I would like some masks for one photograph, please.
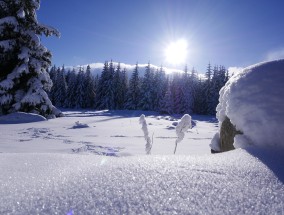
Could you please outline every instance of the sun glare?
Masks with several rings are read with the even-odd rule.
[[[165,50],[165,53],[166,61],[170,63],[171,64],[176,65],[180,64],[185,63],[187,55],[187,41],[183,39],[181,39],[174,42],[171,42]]]

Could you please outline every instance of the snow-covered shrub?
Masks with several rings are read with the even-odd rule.
[[[79,121],[76,121],[74,126],[71,128],[75,129],[80,128],[86,128],[90,126],[84,123],[80,123]]]
[[[191,128],[192,124],[191,126],[191,116],[189,114],[185,114],[181,119],[176,128],[177,140],[176,138],[175,147],[174,154],[175,154],[177,146],[178,143],[182,141],[185,135],[185,132],[190,128]]]
[[[225,86],[221,89],[220,94],[219,103],[217,107],[217,115],[220,125],[228,117],[237,130],[244,134],[240,135],[236,135],[234,141],[234,147],[249,145],[256,145],[259,147],[279,147],[284,148],[284,123],[284,71],[284,59],[257,64],[246,68],[241,72],[232,76]]]
[[[145,116],[146,115],[142,114],[139,119],[139,123],[142,124],[142,128],[144,135],[144,136],[146,143],[145,148],[146,154],[150,154],[151,152],[152,145],[151,143],[151,139],[150,139],[148,130],[146,121]]]

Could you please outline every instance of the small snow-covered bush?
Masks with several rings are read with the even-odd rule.
[[[177,146],[178,143],[182,141],[185,135],[185,133],[188,129],[192,127],[191,122],[191,116],[189,114],[185,114],[181,119],[179,123],[177,125],[176,130],[177,138],[175,143],[175,147],[174,154],[175,154]]]
[[[87,124],[81,123],[78,121],[76,123],[75,121],[75,125],[71,128],[75,129],[80,128],[85,128],[89,127]]]
[[[141,129],[143,130],[144,136],[146,143],[145,148],[146,154],[150,154],[151,152],[152,145],[151,143],[151,139],[150,139],[148,130],[146,121],[145,116],[146,115],[142,114],[139,119],[139,123],[142,124],[142,128]]]

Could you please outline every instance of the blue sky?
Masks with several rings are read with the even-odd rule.
[[[188,53],[186,62],[189,68],[194,67],[200,72],[204,72],[208,63],[223,65],[227,67],[244,67],[262,61],[281,57],[284,58],[284,1],[270,0],[187,0],[80,0],[41,0],[41,8],[37,13],[39,22],[57,28],[61,33],[60,39],[54,37],[42,38],[43,43],[53,54],[53,64],[73,66],[109,60],[131,64],[152,62],[151,64],[174,67],[165,61],[164,50],[169,43],[182,38],[188,40]],[[177,65],[179,69],[185,65]]]

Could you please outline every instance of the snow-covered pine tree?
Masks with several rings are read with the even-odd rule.
[[[112,61],[110,63],[106,62],[105,62],[103,70],[99,81],[98,92],[98,99],[97,108],[100,109],[110,109],[110,110],[114,109],[114,88],[113,84],[114,74],[114,69]]]
[[[184,74],[182,75],[181,84],[181,106],[180,113],[184,114],[189,113],[187,114],[192,113],[193,107],[193,97],[192,88],[191,83],[192,85],[190,78],[191,78],[188,73],[187,66],[185,66]]]
[[[56,77],[53,82],[53,89],[52,87],[53,95],[53,101],[55,105],[55,106],[60,107],[66,107],[65,102],[66,104],[67,86],[67,85],[65,77],[65,70],[64,65],[62,68],[58,68],[56,74],[57,72]]]
[[[201,78],[198,80],[198,84],[196,85],[194,105],[194,113],[201,114],[207,114],[207,107],[205,93],[205,80],[204,82]]]
[[[115,71],[113,84],[114,88],[114,95],[115,109],[121,110],[122,108],[123,110],[126,95],[127,89],[127,79],[126,72],[125,68],[124,71],[121,71],[120,63],[119,62]]]
[[[192,107],[193,113],[195,108],[195,103],[197,91],[198,85],[199,83],[198,74],[194,67],[193,67],[191,71],[190,80],[191,92],[192,90],[193,103]]]
[[[95,92],[94,79],[92,74],[91,73],[91,67],[88,65],[86,69],[86,71],[84,77],[85,87],[86,91],[85,92],[86,104],[86,108],[93,108],[95,103]]]
[[[36,13],[40,5],[40,0],[0,0],[1,7],[0,20],[0,106],[0,114],[5,114],[19,111],[37,113],[46,117],[54,114],[59,116],[61,114],[52,104],[46,92],[49,91],[52,85],[47,69],[51,64],[51,53],[40,43],[40,36],[44,35],[49,36],[54,35],[59,36],[59,32],[53,28],[38,23]]]
[[[150,63],[147,63],[149,64],[145,67],[145,71],[144,76],[142,80],[141,89],[141,99],[139,105],[139,107],[143,110],[152,110],[154,109],[153,105],[154,99],[153,95],[154,89],[157,86],[153,84],[154,80],[154,75],[152,70],[151,69]]]
[[[173,79],[171,84],[172,100],[174,106],[173,109],[173,113],[177,113],[178,114],[182,112],[182,92],[181,88],[182,84],[182,79],[180,74],[174,74]]]
[[[157,111],[161,111],[160,110],[163,104],[163,99],[165,96],[167,89],[167,85],[168,85],[166,76],[164,71],[162,67],[160,67],[160,69],[155,72],[154,77],[153,85],[155,86],[153,89],[153,110]]]
[[[106,91],[106,95],[105,100],[106,108],[112,110],[113,110],[115,106],[114,97],[114,79],[115,69],[112,60],[111,61],[109,64],[109,75],[107,80]]]
[[[127,73],[126,68],[124,68],[121,74],[121,87],[120,89],[122,98],[121,96],[121,104],[119,104],[119,109],[123,109],[125,107],[125,103],[127,98],[126,95],[127,97],[128,85],[128,77]]]
[[[100,77],[99,78],[98,86],[97,95],[96,107],[99,109],[104,109],[108,108],[107,105],[108,104],[105,104],[106,91],[108,82],[109,74],[109,65],[108,61],[105,61],[103,69]]]
[[[121,70],[120,63],[118,63],[118,64],[115,71],[113,80],[114,96],[114,109],[119,109],[118,107],[119,105],[117,104],[121,102],[119,101],[121,96],[121,93],[119,89],[120,89],[120,84]]]
[[[213,97],[213,93],[212,76],[212,70],[211,65],[209,62],[207,69],[206,74],[205,72],[206,79],[204,88],[205,92],[206,104],[206,114],[214,114],[213,112],[215,111],[214,106]]]
[[[213,89],[212,96],[212,105],[214,109],[211,114],[215,114],[216,112],[216,108],[219,102],[219,93],[220,89],[224,86],[227,80],[226,79],[226,70],[224,66],[215,66],[213,70],[212,85],[212,91]]]
[[[97,74],[94,79],[94,88],[95,96],[94,103],[94,107],[97,107],[98,105],[98,96],[99,82],[100,78],[98,74]]]
[[[86,91],[85,78],[84,71],[82,67],[81,66],[78,74],[77,77],[77,81],[76,98],[75,96],[76,104],[76,108],[86,108]]]
[[[50,78],[53,83],[53,87],[52,85],[50,92],[49,90],[48,95],[52,103],[54,103],[54,96],[55,98],[54,93],[54,84],[57,78],[57,69],[55,65],[54,66],[50,68],[49,73]]]
[[[70,71],[68,71],[67,76],[67,95],[66,107],[71,108],[75,108],[76,106],[76,94],[78,81],[77,79],[77,75],[75,70],[74,68]]]
[[[127,100],[125,106],[126,109],[135,110],[137,110],[139,106],[140,96],[140,82],[138,68],[138,63],[136,63],[136,65],[131,77],[130,81],[129,82],[129,86],[127,94]]]
[[[170,84],[171,84],[170,81],[168,81],[168,85],[167,90],[164,97],[163,98],[161,102],[160,109],[160,111],[161,113],[172,114],[174,113],[174,105],[172,93],[172,88]]]

